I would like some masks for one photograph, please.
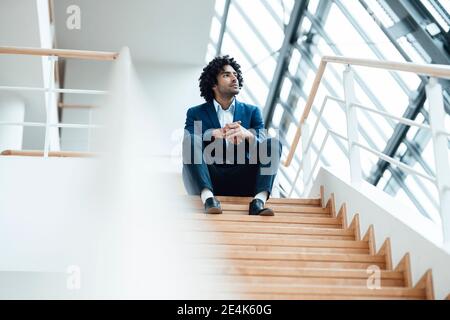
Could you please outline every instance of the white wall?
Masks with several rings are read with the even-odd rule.
[[[23,100],[16,95],[2,93],[0,96],[0,121],[11,122],[23,122],[25,114],[25,104]],[[15,150],[19,150],[22,148],[23,132],[23,126],[0,126],[0,151],[10,149]]]
[[[180,138],[183,132],[187,109],[204,102],[199,93],[198,80],[203,66],[175,65],[147,64],[137,68],[140,79],[141,77],[144,90],[150,95],[153,105],[162,111],[160,121],[163,125],[160,138],[164,141],[167,146],[163,155],[170,161],[166,162],[171,165],[171,170],[177,172],[181,172],[181,142]],[[179,191],[183,192],[184,188],[181,184],[181,176],[180,179]]]
[[[165,128],[161,134],[161,138],[169,142],[174,131],[178,129],[183,129],[187,110],[190,107],[200,104],[204,102],[200,96],[198,84],[198,79],[202,70],[203,66],[147,64],[136,65],[138,75],[142,81],[143,87],[148,94],[155,106],[162,111],[162,116],[161,123],[163,123]],[[170,150],[167,150],[167,154],[170,155]]]
[[[158,122],[161,126],[161,131],[158,138],[165,147],[161,156],[168,158],[168,163],[173,164],[174,171],[180,171],[180,166],[178,159],[170,159],[171,154],[176,153],[177,143],[175,138],[184,127],[186,112],[189,107],[203,103],[202,99],[199,94],[198,81],[203,66],[197,66],[181,64],[163,64],[144,62],[138,62],[133,65],[139,82],[147,98],[146,104],[151,108],[156,109],[160,112]],[[68,60],[67,64],[65,84],[66,88],[76,88],[100,90],[108,90],[109,82],[114,62],[85,61],[77,60]],[[87,151],[88,130],[82,129],[63,129],[61,145],[63,150],[80,151]],[[63,123],[89,123],[89,110],[73,109],[64,109]],[[88,104],[101,105],[101,99],[97,96],[66,94],[63,102],[70,104]]]

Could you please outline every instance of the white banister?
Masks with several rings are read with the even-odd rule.
[[[408,72],[426,76],[450,79],[450,66],[446,65],[430,64],[420,64],[408,62],[403,62],[385,61],[366,59],[356,58],[337,56],[324,56],[321,60],[330,63],[335,63],[347,65],[368,67],[372,68],[381,69],[392,71],[397,71]]]
[[[439,193],[440,203],[440,214],[442,221],[444,244],[445,247],[450,249],[450,164],[448,152],[448,137],[441,132],[445,132],[445,113],[442,88],[437,79],[432,77],[426,87],[426,91],[429,108],[429,115],[432,133],[432,138],[434,146],[434,154],[436,170],[436,180]]]
[[[0,86],[0,91],[37,92],[41,92],[46,93],[46,103],[45,107],[46,117],[45,123],[32,122],[0,121],[0,126],[45,127],[45,132],[44,149],[42,153],[47,158],[51,152],[52,146],[51,142],[55,136],[51,134],[53,128],[66,128],[89,129],[89,140],[91,136],[91,129],[103,126],[91,125],[92,116],[91,111],[89,115],[89,125],[79,124],[65,124],[59,123],[55,115],[58,106],[56,102],[55,93],[83,94],[94,95],[107,95],[109,91],[97,90],[74,89],[56,88],[55,75],[55,63],[59,57],[78,59],[95,60],[107,60],[114,61],[119,57],[119,53],[115,52],[106,52],[79,50],[51,49],[43,48],[15,47],[0,47],[0,54],[15,55],[21,54],[25,55],[44,56],[48,56],[50,68],[50,73],[48,85],[44,83],[44,87],[14,86]]]
[[[363,109],[368,111],[386,117],[384,118],[389,118],[397,121],[408,126],[413,126],[426,130],[431,130],[430,126],[424,124],[418,123],[414,121],[400,117],[395,116],[390,114],[386,112],[381,111],[366,107],[360,104],[355,103],[353,106],[358,108]]]
[[[436,184],[436,180],[435,178],[420,172],[416,170],[410,166],[405,164],[378,151],[374,150],[359,143],[355,142],[355,146],[365,150],[384,160],[392,165],[396,166],[410,174],[418,176],[423,178],[429,181],[434,184]],[[312,183],[313,173],[317,166],[319,160],[322,155],[324,148],[329,136],[334,136],[347,142],[350,140],[346,137],[331,129],[328,129],[326,134],[322,142],[314,164],[311,173],[307,179],[307,184]],[[300,167],[297,173],[298,176],[302,168]],[[293,185],[294,187],[296,182],[295,180]]]
[[[48,157],[50,149],[50,142],[51,138],[50,125],[52,121],[53,107],[57,108],[53,103],[54,99],[55,79],[55,62],[57,58],[56,56],[48,56],[49,62],[49,72],[48,85],[49,85],[46,100],[46,122],[45,129],[44,152],[44,157]]]
[[[323,140],[314,164],[312,169],[305,179],[305,184],[304,182],[305,188],[305,189],[303,191],[303,196],[307,196],[305,195],[311,190],[308,188],[306,188],[312,181],[313,175],[316,168],[319,162],[321,155],[322,154],[326,144],[330,135],[330,133],[328,130]]]
[[[361,165],[359,148],[354,144],[358,143],[358,127],[357,110],[354,105],[357,102],[355,94],[354,81],[354,76],[353,71],[350,66],[347,66],[343,75],[344,84],[345,106],[347,124],[348,146],[348,157],[350,166],[351,182],[354,186],[358,186],[362,181]]]
[[[311,133],[309,133],[309,125],[307,128],[308,131],[307,135],[303,132],[302,139],[302,154],[306,154],[306,156],[302,156],[299,167],[296,173],[296,175],[292,184],[290,192],[288,193],[288,197],[291,197],[295,189],[301,170],[305,171],[303,177],[303,187],[304,185],[303,194],[308,188],[306,181],[309,181],[307,177],[310,170],[306,170],[303,168],[306,157],[309,162],[309,168],[311,161],[311,156],[310,149],[321,118],[329,100],[334,101],[343,105],[345,105],[345,101],[338,98],[326,95],[323,101],[318,115],[313,129]],[[305,134],[309,139],[304,137]],[[305,121],[304,125],[308,124]]]
[[[404,164],[401,162],[388,156],[381,152],[374,150],[363,145],[359,143],[355,143],[355,145],[362,149],[363,149],[388,162],[407,172],[411,174],[414,174],[428,180],[434,184],[436,184],[436,179],[426,174],[421,173],[408,165]]]
[[[299,167],[296,173],[296,175],[292,183],[290,191],[288,194],[288,198],[291,198],[294,191],[296,187],[297,182],[301,171],[302,171],[303,162],[301,159],[300,162]]]
[[[353,58],[338,56],[323,56],[321,59],[320,64],[315,77],[302,115],[300,121],[300,126],[298,127],[288,154],[284,163],[285,166],[289,166],[293,158],[293,155],[297,147],[301,137],[301,126],[307,119],[314,102],[319,87],[326,68],[328,63],[333,63],[358,66],[363,66],[371,68],[388,70],[393,71],[400,71],[414,73],[416,74],[440,78],[450,79],[450,66],[444,65],[419,64],[408,62],[403,62],[383,61],[357,58]]]
[[[304,190],[308,190],[309,186],[307,185],[308,181],[307,182],[308,177],[311,173],[311,160],[309,148],[310,132],[309,126],[306,122],[303,124],[302,133],[303,131],[302,138],[302,150],[303,172],[303,176]]]
[[[317,164],[325,146],[326,141],[330,135],[338,137],[348,142],[347,158],[348,156],[352,186],[357,187],[362,181],[362,174],[360,158],[361,149],[365,150],[410,174],[426,179],[431,182],[437,187],[439,196],[439,210],[443,229],[444,247],[450,251],[450,167],[448,143],[450,136],[445,127],[445,113],[442,88],[437,78],[450,79],[450,66],[442,65],[419,64],[404,62],[380,61],[356,58],[323,56],[317,72],[298,127],[284,165],[289,166],[301,138],[302,143],[302,152],[303,158],[293,183],[290,194],[292,194],[301,171],[303,170],[303,181],[304,187],[303,192],[307,191]],[[430,119],[430,125],[420,123],[382,111],[372,109],[357,103],[352,66],[361,66],[378,69],[407,72],[432,77],[426,89],[428,99]],[[362,109],[379,115],[387,119],[392,119],[408,126],[413,126],[426,130],[430,130],[432,134],[436,168],[436,176],[431,176],[420,172],[396,159],[364,145],[359,142],[357,109]],[[319,113],[313,130],[310,135],[309,129],[305,124],[316,97],[327,63],[334,63],[347,65],[343,75],[343,81],[347,127],[347,138],[328,128],[326,137],[323,141],[312,169],[310,167],[311,163],[308,155],[318,124],[321,119],[325,105],[329,99],[341,103],[343,102],[337,98],[326,96]]]

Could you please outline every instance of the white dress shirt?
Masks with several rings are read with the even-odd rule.
[[[214,99],[213,101],[217,114],[219,122],[222,129],[226,125],[233,122],[235,106],[235,100],[234,98],[230,106],[227,110],[224,110],[220,104]]]
[[[221,126],[221,128],[223,128],[228,124],[232,123],[234,118],[235,104],[235,100],[234,98],[231,104],[227,110],[224,110],[220,104],[214,99],[213,101],[216,109],[218,119]],[[226,154],[225,159],[226,163],[232,163],[232,159],[228,159],[227,155]],[[230,142],[227,139],[225,142],[226,144],[227,150]]]

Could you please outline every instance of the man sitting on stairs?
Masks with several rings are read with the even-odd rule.
[[[264,206],[270,195],[278,168],[281,155],[281,145],[278,139],[266,137],[261,111],[258,107],[237,101],[235,97],[243,86],[243,79],[239,64],[232,58],[227,55],[215,58],[204,68],[199,80],[200,92],[206,103],[190,108],[187,112],[183,145],[183,182],[188,193],[192,195],[199,195],[204,205],[205,213],[216,214],[222,213],[221,205],[215,195],[230,196],[241,196],[254,197],[249,206],[249,214],[269,216],[274,215],[273,210]]]

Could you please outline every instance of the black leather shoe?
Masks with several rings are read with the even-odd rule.
[[[205,213],[210,214],[221,214],[222,212],[221,206],[219,201],[215,198],[214,197],[210,197],[205,201],[204,208]]]
[[[258,199],[253,199],[249,206],[249,215],[271,216],[274,216],[274,212],[272,209],[268,208],[264,208],[264,203],[262,200]]]

